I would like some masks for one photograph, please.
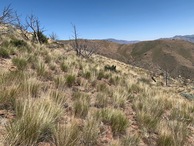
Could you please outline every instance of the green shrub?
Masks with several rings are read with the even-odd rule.
[[[47,38],[43,33],[44,32],[38,31],[37,33],[39,40],[39,41],[41,44],[48,43],[48,39]],[[37,35],[33,34],[33,41],[36,41],[36,36]]]
[[[111,65],[105,65],[104,68],[105,71],[109,71],[107,70],[112,71],[116,72],[116,66],[115,65],[109,66]]]
[[[16,40],[11,40],[10,43],[11,44],[16,47],[27,47],[28,45],[25,41],[21,40],[20,40],[14,39]]]
[[[17,70],[22,70],[26,69],[27,65],[27,60],[23,58],[20,58],[16,57],[12,59],[12,63],[19,69]]]

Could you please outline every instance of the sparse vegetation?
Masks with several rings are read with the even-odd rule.
[[[53,44],[48,43],[46,44],[37,44],[31,41],[33,36],[29,34],[29,41],[16,33],[12,37],[8,36],[2,37],[2,41],[0,44],[0,112],[1,118],[0,122],[1,126],[0,133],[0,145],[38,145],[42,142],[57,146],[92,145],[115,145],[130,146],[146,145],[171,146],[194,145],[193,138],[194,140],[192,124],[194,120],[194,109],[193,100],[187,100],[193,98],[193,87],[189,85],[179,87],[175,79],[171,81],[173,86],[167,87],[153,84],[150,80],[149,72],[114,60],[108,59],[97,54],[87,59],[81,55],[76,56],[74,51],[70,50],[68,42],[64,45],[54,41],[55,49],[51,49]],[[146,50],[133,50],[133,55],[140,56]],[[157,82],[162,82],[166,77],[162,76],[157,78]],[[148,43],[145,47],[149,50],[149,48],[152,43]],[[157,49],[155,53],[160,53]],[[5,137],[4,142],[2,137]]]

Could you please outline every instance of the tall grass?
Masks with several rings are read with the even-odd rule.
[[[123,112],[119,110],[107,108],[105,109],[101,109],[101,110],[97,112],[97,119],[101,120],[104,124],[110,124],[112,131],[114,135],[120,134],[124,134],[126,131],[126,130],[130,123],[129,122],[127,118]]]
[[[81,132],[77,123],[74,122],[69,125],[62,125],[58,124],[55,129],[54,132],[54,141],[56,145],[57,146],[73,146],[78,145],[79,139],[80,141],[81,133]]]
[[[39,141],[51,139],[51,138],[53,131],[54,126],[55,128],[55,123],[60,116],[62,112],[60,106],[56,104],[52,101],[48,99],[39,99],[34,101],[29,99],[30,100],[18,100],[16,106],[16,119],[6,126],[7,135],[6,139],[8,144],[11,145],[19,145],[23,146],[28,145],[34,145]]]

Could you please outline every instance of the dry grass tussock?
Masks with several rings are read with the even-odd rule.
[[[91,145],[139,145],[143,146],[154,145],[164,146],[169,145],[179,146],[186,145],[194,145],[194,132],[193,128],[194,106],[193,102],[179,95],[179,87],[175,84],[171,87],[165,87],[154,83],[150,78],[149,72],[99,55],[94,55],[88,59],[78,57],[66,46],[53,49],[48,44],[44,45],[38,45],[27,42],[27,49],[12,45],[0,44],[0,48],[7,47],[8,51],[8,58],[0,56],[0,63],[3,68],[0,72],[0,113],[2,111],[0,124],[2,130],[0,138],[3,136],[1,140],[1,145],[19,145],[23,146],[30,145],[37,145],[42,142],[58,146]],[[105,65],[115,65],[117,72],[103,70]],[[192,91],[192,88],[188,87],[181,87],[181,91]],[[164,82],[161,77],[158,82]],[[14,68],[14,70],[9,70],[9,68]],[[7,122],[1,122],[3,120]]]

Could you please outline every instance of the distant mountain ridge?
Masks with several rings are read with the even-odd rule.
[[[132,41],[124,40],[119,40],[112,38],[107,38],[109,39],[104,39],[107,41],[116,43],[121,44],[132,44],[140,42],[141,41],[136,40]]]
[[[188,41],[194,43],[194,34],[192,35],[177,35],[172,38],[173,39],[183,40]]]

